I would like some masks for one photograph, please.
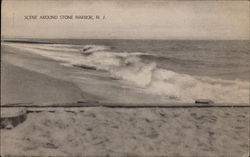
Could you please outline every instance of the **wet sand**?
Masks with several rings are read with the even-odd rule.
[[[72,83],[60,80],[38,73],[21,68],[4,62],[2,62],[1,67],[1,104],[12,103],[40,103],[71,102],[75,102],[78,100],[83,100],[84,98],[81,90],[76,86]]]
[[[63,103],[81,101],[93,99],[95,98],[89,94],[88,94],[83,91],[74,83],[65,78],[70,74],[67,74],[67,70],[60,68],[63,67],[58,65],[55,62],[41,56],[11,48],[7,46],[3,45],[1,48],[1,104],[14,103],[25,103],[44,104]],[[66,71],[62,76],[61,71],[64,70]]]

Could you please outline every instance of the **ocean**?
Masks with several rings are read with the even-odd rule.
[[[181,40],[93,40],[67,39],[51,39],[49,40],[31,40],[35,43],[23,43],[7,42],[6,44],[10,46],[43,56],[52,60],[62,66],[74,71],[69,76],[83,91],[100,97],[99,101],[112,102],[127,102],[131,103],[136,102],[144,103],[151,102],[193,102],[197,99],[209,99],[215,102],[222,103],[249,103],[249,82],[250,70],[249,66],[250,56],[250,47],[249,41],[209,41],[203,40],[199,41]],[[77,69],[77,73],[73,70]]]

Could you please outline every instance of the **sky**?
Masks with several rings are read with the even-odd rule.
[[[249,1],[187,1],[189,0],[179,1],[147,0],[138,0],[134,1],[130,0],[125,1],[119,0],[87,0],[83,1],[75,0],[10,0],[2,0],[2,15],[1,20],[2,24],[1,31],[1,38],[57,38],[94,39],[152,39],[183,40],[249,40]],[[77,19],[67,20],[63,19],[59,19],[60,15],[90,15],[94,16],[98,15],[102,18],[98,20]],[[40,19],[40,16],[59,16],[58,19]],[[23,17],[31,15],[36,16],[38,19],[28,20]]]

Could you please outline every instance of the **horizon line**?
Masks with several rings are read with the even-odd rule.
[[[7,38],[1,37],[1,41],[6,40],[163,40],[176,41],[181,40],[179,41],[184,40],[188,41],[186,40],[195,41],[249,41],[250,39],[158,39],[142,38],[32,38],[28,37],[28,38],[23,37],[13,38]]]

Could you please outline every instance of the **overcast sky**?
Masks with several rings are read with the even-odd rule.
[[[197,40],[202,39],[249,39],[249,1],[163,1],[159,0],[121,1],[117,0],[101,1],[73,1],[67,0],[63,1],[43,0],[44,1],[36,0],[6,0],[2,2],[2,37],[7,38],[60,38],[101,39],[189,39],[193,39]],[[105,16],[105,20],[44,20],[40,19],[34,20],[24,20],[25,15],[35,15],[39,16],[44,15],[98,15]]]

